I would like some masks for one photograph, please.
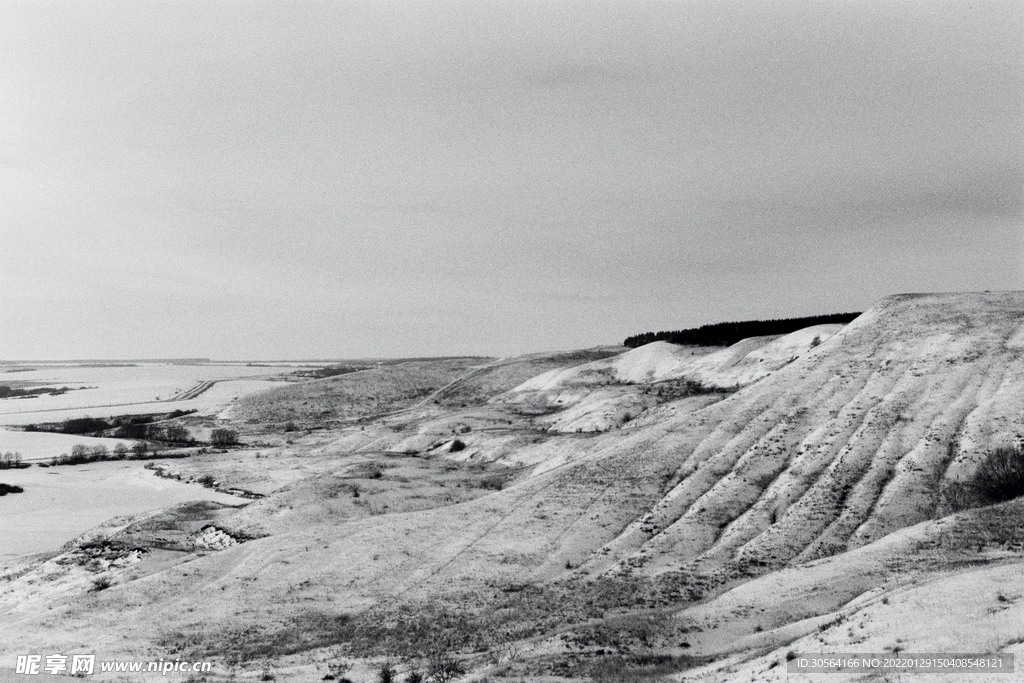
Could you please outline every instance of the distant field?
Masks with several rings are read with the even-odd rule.
[[[25,366],[0,365],[0,385],[14,385],[20,388],[41,387],[70,387],[65,394],[0,399],[0,424],[23,425],[35,422],[50,422],[85,416],[101,417],[125,413],[162,412],[176,409],[210,411],[226,405],[238,397],[279,385],[280,379],[298,369],[296,365],[249,365],[237,363],[206,363],[194,364],[139,362],[120,366],[108,365],[103,366],[63,363],[33,364]]]

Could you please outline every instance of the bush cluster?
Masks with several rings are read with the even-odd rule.
[[[148,444],[141,442],[136,442],[129,448],[123,443],[116,444],[112,451],[103,443],[92,447],[81,444],[75,444],[72,448],[70,455],[65,453],[50,460],[50,465],[76,465],[102,461],[132,459],[145,459],[150,452]]]
[[[4,483],[0,483],[0,496],[16,493],[20,493],[24,491],[22,487],[15,485],[11,485]]]
[[[52,387],[38,387],[22,389],[14,388],[7,385],[0,385],[0,399],[9,398],[14,398],[33,397],[46,394],[57,395],[64,394],[72,389],[66,386],[60,388]]]
[[[984,502],[995,503],[1013,499],[1024,495],[1024,449],[1019,445],[997,447],[989,452],[976,471],[973,486],[974,490]]]
[[[947,481],[941,486],[939,512],[943,515],[1010,500],[1024,496],[1024,448],[1019,444],[998,446],[988,452],[975,471],[972,478],[966,481]]]
[[[238,443],[238,434],[236,430],[225,428],[212,429],[210,440],[211,444],[216,445],[232,445]]]
[[[69,419],[59,423],[26,425],[24,429],[30,432],[49,432],[67,434],[102,436],[108,430],[114,429],[116,438],[136,439],[153,438],[150,425],[161,420],[170,420],[194,413],[196,409],[190,410],[175,410],[168,413],[137,415],[125,415],[109,418],[98,418],[86,417]]]

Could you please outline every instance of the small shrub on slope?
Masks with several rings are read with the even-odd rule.
[[[395,668],[391,663],[386,661],[379,667],[377,674],[377,683],[397,683],[397,676]]]
[[[210,440],[213,445],[233,445],[238,443],[238,434],[236,430],[225,428],[212,429]]]
[[[958,512],[978,506],[977,496],[970,485],[959,482],[947,482],[942,486],[939,510],[940,510],[940,516]]]
[[[436,653],[429,658],[428,679],[433,683],[449,683],[462,676],[466,673],[466,669],[460,661],[445,653]]]
[[[973,484],[978,496],[989,503],[1003,502],[1024,495],[1024,452],[1019,446],[1001,446],[991,450],[976,472]]]

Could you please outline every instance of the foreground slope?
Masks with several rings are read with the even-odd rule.
[[[586,678],[605,657],[656,653],[682,669],[712,658],[736,656],[737,648],[770,648],[802,635],[808,619],[830,614],[869,589],[901,580],[896,558],[929,547],[920,530],[950,512],[943,494],[950,483],[968,478],[991,445],[1024,436],[1024,293],[963,295],[904,295],[887,298],[841,330],[818,331],[800,336],[795,352],[764,353],[776,366],[735,391],[651,401],[623,427],[589,435],[548,429],[543,419],[573,408],[549,403],[550,415],[532,415],[504,393],[449,402],[435,379],[433,399],[321,435],[312,433],[264,451],[248,470],[288,471],[290,483],[215,524],[237,542],[216,550],[162,549],[130,559],[104,592],[54,591],[47,614],[14,610],[0,630],[10,653],[32,646],[68,647],[86,637],[109,653],[168,653],[235,659],[251,668],[268,655],[281,667],[278,680],[316,680],[337,645],[353,660],[384,654],[411,658],[439,642],[482,672]],[[647,367],[630,355],[628,381],[597,387],[649,398],[667,380],[660,369],[673,350],[653,348]],[[764,619],[785,596],[759,589],[778,576],[793,586],[820,585],[821,597]],[[37,566],[0,585],[0,600],[56,574],[54,566]],[[212,459],[183,462],[181,469],[205,467],[230,484],[233,470]],[[954,556],[936,558],[934,568],[953,571],[972,551],[963,543]],[[1020,545],[1003,545],[998,562],[1018,562]],[[588,374],[558,368],[532,391],[563,391],[549,382],[557,373]],[[725,680],[739,671],[710,668],[693,674]],[[277,396],[273,421],[288,403]],[[325,393],[320,410],[336,411]]]

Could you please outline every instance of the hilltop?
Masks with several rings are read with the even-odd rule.
[[[114,521],[50,557],[26,559],[0,577],[2,656],[87,642],[107,656],[213,658],[254,674],[272,666],[276,680],[319,681],[339,662],[350,663],[352,680],[369,680],[384,656],[410,666],[439,648],[490,680],[784,680],[788,650],[1019,651],[1019,592],[1024,533],[1015,521],[1024,502],[967,508],[956,493],[993,446],[1024,440],[1024,293],[1004,293],[898,295],[884,299],[850,322],[746,339],[726,348],[652,344],[506,359],[417,360],[282,387],[241,399],[218,418],[260,446],[174,462],[182,478],[206,477],[266,496],[241,508],[181,506],[152,515]],[[976,587],[970,602],[960,594],[967,583]],[[97,574],[110,584],[95,591]]]
[[[633,348],[657,341],[666,341],[671,343],[685,345],[728,346],[751,337],[787,334],[818,325],[841,325],[850,322],[860,315],[860,312],[849,312],[796,318],[724,322],[703,325],[699,327],[673,331],[648,332],[627,337],[622,345]]]

